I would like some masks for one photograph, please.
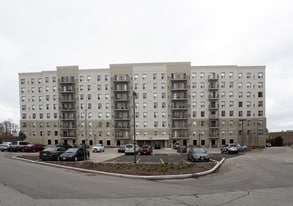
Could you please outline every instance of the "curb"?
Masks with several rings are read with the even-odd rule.
[[[68,169],[82,172],[86,172],[98,174],[113,176],[117,177],[130,178],[136,179],[155,180],[174,179],[180,179],[193,178],[203,176],[210,174],[214,172],[224,163],[225,159],[226,158],[222,158],[220,161],[216,161],[217,163],[212,169],[205,171],[191,174],[173,175],[156,175],[152,176],[132,175],[122,174],[116,173],[112,173],[101,171],[92,170],[79,168],[49,163],[25,159],[14,156],[13,155],[12,159],[20,160],[32,163],[51,166],[59,168]]]

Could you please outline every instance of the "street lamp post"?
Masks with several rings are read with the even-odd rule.
[[[136,125],[135,120],[135,103],[136,93],[137,92],[133,91],[133,125],[134,141],[134,164],[136,164],[136,127],[135,123]]]
[[[242,134],[241,141],[241,145],[244,145],[244,124],[243,126],[245,120],[246,121],[245,119],[244,119],[240,119],[240,120],[242,123],[241,127],[242,125],[242,132],[241,136]]]

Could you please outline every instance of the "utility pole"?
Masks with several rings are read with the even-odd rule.
[[[134,141],[134,164],[136,164],[136,127],[135,123],[136,125],[135,118],[135,103],[136,93],[137,92],[133,91],[133,125]]]
[[[241,123],[242,129],[242,130],[241,134],[242,132],[241,137],[242,135],[241,140],[241,144],[243,147],[244,143],[244,121],[247,121],[244,119],[240,119],[240,120],[242,124]]]

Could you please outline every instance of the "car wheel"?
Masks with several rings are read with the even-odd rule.
[[[74,157],[74,161],[78,161],[78,157],[76,157],[78,156]]]
[[[93,152],[96,153],[97,151],[97,149],[94,149]]]

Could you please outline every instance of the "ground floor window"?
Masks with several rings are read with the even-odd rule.
[[[109,140],[107,140],[107,146],[110,146],[111,145],[111,141]]]
[[[52,140],[48,139],[48,145],[51,145],[51,141]]]
[[[222,145],[225,145],[226,144],[226,140],[224,139],[222,139]]]
[[[193,145],[197,146],[195,145],[197,145],[197,140],[193,140]]]
[[[205,145],[205,140],[203,138],[201,141],[201,145]]]
[[[234,139],[230,139],[230,144],[233,144],[234,143]]]

